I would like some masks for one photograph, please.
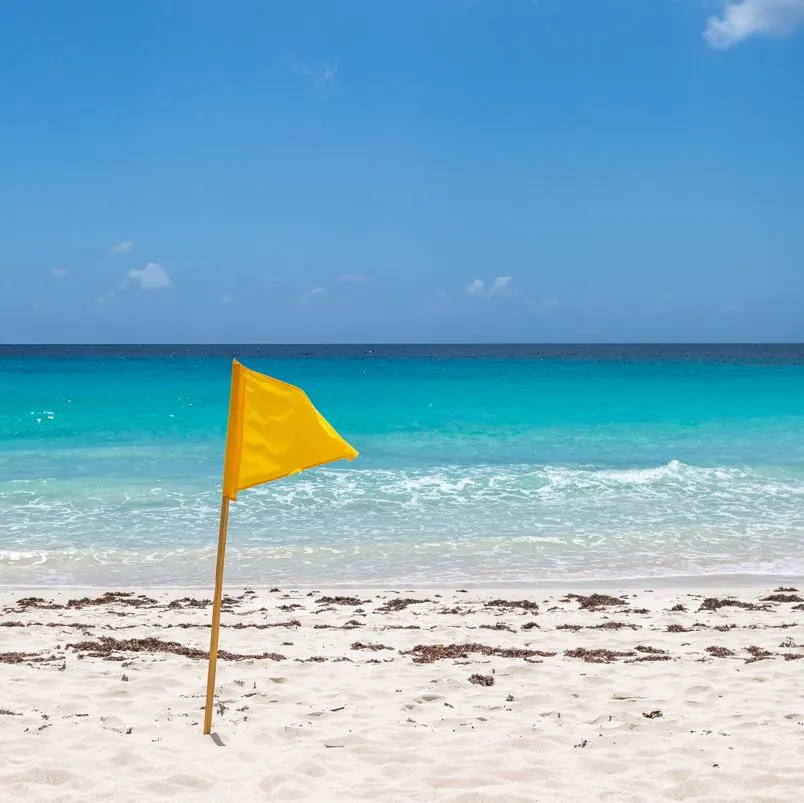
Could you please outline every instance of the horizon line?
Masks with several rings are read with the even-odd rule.
[[[268,341],[186,342],[34,342],[0,343],[0,349],[17,348],[41,348],[134,347],[139,348],[234,347],[276,347],[280,348],[295,347],[424,347],[430,346],[451,347],[587,347],[600,346],[613,347],[706,346],[711,347],[764,346],[804,346],[804,341],[765,341],[759,340],[709,341],[525,341],[433,341],[291,341],[272,342]]]

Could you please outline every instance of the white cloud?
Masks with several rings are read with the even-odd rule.
[[[235,299],[234,296],[229,295],[225,295],[221,297],[220,302],[222,304],[226,304],[226,305],[234,303]]]
[[[293,70],[309,79],[317,89],[322,90],[326,89],[332,86],[336,79],[338,71],[338,61],[310,64],[299,61],[294,61],[291,66]]]
[[[128,254],[132,252],[134,248],[134,242],[130,241],[122,241],[110,247],[109,252],[116,255],[121,255]]]
[[[329,63],[322,65],[320,80],[322,84],[326,84],[334,80],[336,77],[338,69],[338,63],[336,62]]]
[[[360,282],[367,281],[368,277],[364,274],[360,273],[344,273],[339,276],[338,280],[342,282]]]
[[[488,289],[483,279],[475,279],[465,288],[465,292],[470,295],[481,296],[510,295],[511,292],[509,288],[513,280],[512,276],[496,276]]]
[[[134,269],[129,271],[128,277],[140,283],[140,288],[146,290],[159,289],[169,287],[171,283],[170,277],[162,266],[158,263],[150,262],[142,270]]]
[[[69,269],[61,268],[56,268],[50,271],[52,277],[64,277],[70,274]]]
[[[726,49],[754,35],[761,35],[782,37],[792,34],[796,27],[804,21],[804,0],[725,0],[721,14],[710,17],[704,34],[705,39],[711,47],[718,49]]]
[[[548,312],[553,310],[558,307],[559,303],[559,299],[552,297],[550,298],[546,298],[536,302],[535,307],[537,311],[542,312]]]
[[[326,287],[322,286],[317,286],[312,289],[303,296],[300,301],[301,305],[306,305],[311,299],[317,296],[325,295],[327,291]]]
[[[511,276],[499,276],[495,278],[489,293],[490,295],[503,294],[508,294],[509,290],[508,289],[513,279]]]

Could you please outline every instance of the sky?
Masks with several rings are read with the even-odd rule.
[[[419,342],[649,342],[804,341],[804,0],[338,0],[117,0],[4,0],[0,4],[0,343]]]

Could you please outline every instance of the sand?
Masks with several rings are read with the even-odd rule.
[[[218,664],[218,693],[213,738],[201,736],[210,610],[197,591],[131,591],[125,594],[70,590],[0,591],[0,799],[5,801],[282,800],[495,801],[568,800],[802,800],[804,784],[804,591],[776,591],[774,585],[750,588],[575,588],[571,589],[440,590],[228,590],[220,647],[228,653]]]

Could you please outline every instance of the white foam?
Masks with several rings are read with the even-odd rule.
[[[440,466],[424,469],[323,469],[245,493],[232,509],[227,571],[247,582],[261,582],[269,571],[277,577],[343,578],[344,582],[414,578],[426,583],[444,577],[494,581],[551,577],[618,576],[650,573],[803,572],[804,476],[773,470],[691,466],[672,459],[665,464],[648,468],[536,467],[530,465]],[[0,494],[0,517],[9,536],[0,543],[0,582],[76,576],[102,570],[115,576],[120,568],[156,583],[204,575],[213,558],[219,508],[219,489],[146,483],[87,488],[80,483],[31,480],[10,482]]]

